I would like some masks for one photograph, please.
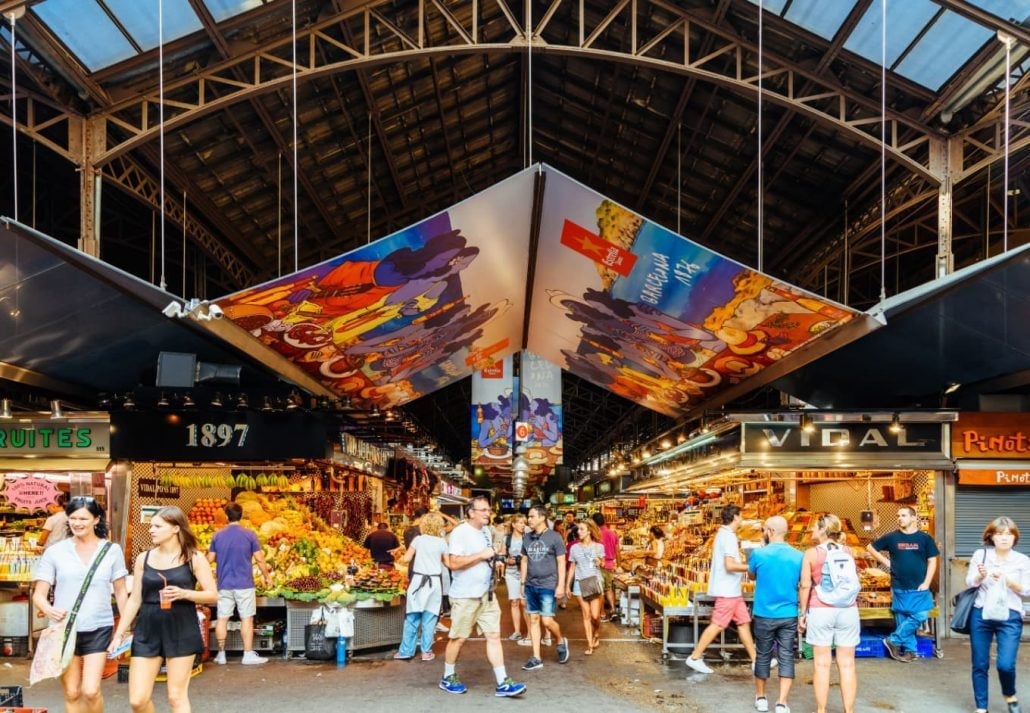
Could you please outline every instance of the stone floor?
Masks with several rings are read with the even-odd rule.
[[[519,670],[531,650],[506,641],[503,647],[510,676],[529,685],[527,693],[519,699],[501,700],[493,696],[493,681],[481,639],[468,641],[457,668],[460,677],[471,689],[463,696],[445,694],[436,687],[442,672],[443,634],[435,647],[439,657],[433,662],[391,660],[392,651],[363,652],[353,657],[345,667],[278,657],[261,666],[241,666],[237,655],[227,666],[206,665],[204,671],[192,680],[190,692],[193,710],[238,713],[261,711],[303,711],[307,713],[355,711],[467,711],[508,706],[595,713],[622,711],[685,711],[689,713],[724,713],[753,711],[753,683],[748,665],[716,663],[717,655],[707,657],[717,672],[706,676],[687,671],[681,659],[662,659],[659,645],[641,640],[635,630],[605,623],[600,650],[585,657],[581,618],[574,604],[557,618],[570,638],[572,657],[567,665],[558,664],[553,646],[544,651],[544,669],[528,673]],[[969,649],[965,641],[944,641],[942,659],[924,659],[908,665],[887,659],[860,659],[858,712],[891,711],[898,713],[944,713],[972,711],[969,677]],[[25,705],[62,711],[60,684],[52,680],[27,688],[28,663],[23,659],[0,659],[0,685],[24,685]],[[804,660],[799,665],[790,705],[795,713],[814,711],[811,683],[812,663]],[[103,685],[107,711],[128,711],[127,686],[110,677]],[[1030,645],[1023,645],[1018,670],[1030,702]],[[992,711],[1005,711],[995,678],[992,682]],[[156,710],[168,711],[163,683],[155,688]],[[834,680],[829,711],[842,711]]]

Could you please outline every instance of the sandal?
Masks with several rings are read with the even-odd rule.
[[[408,656],[402,655],[399,651],[393,654],[393,660],[411,660],[415,655]]]
[[[593,638],[592,644],[592,648],[598,648],[600,645],[600,640],[599,636]]]
[[[589,649],[585,650],[584,655],[590,656],[593,652],[593,649]]]
[[[431,651],[421,654],[421,660],[424,662],[434,661],[435,657],[435,653]]]

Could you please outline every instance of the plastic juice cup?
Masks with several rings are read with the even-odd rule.
[[[170,610],[172,607],[172,601],[166,593],[167,586],[167,580],[163,575],[159,574],[164,583],[164,587],[159,591],[160,607],[163,610]]]

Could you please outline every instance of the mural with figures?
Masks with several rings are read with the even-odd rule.
[[[472,437],[471,444],[472,464],[492,468],[510,468],[513,451],[514,420],[513,393],[517,388],[513,370],[513,358],[509,356],[487,367],[472,374],[471,394],[472,400],[471,420]]]
[[[226,317],[273,350],[298,365],[339,396],[348,396],[357,408],[397,406],[446,386],[519,348],[523,315],[533,175],[524,172],[416,225],[341,256],[280,279],[216,300]]]
[[[724,392],[750,379],[758,386],[763,371],[858,316],[857,312],[753,270],[647,220],[547,166],[534,166],[420,223],[334,259],[216,301],[227,317],[256,339],[362,409],[399,406],[499,362],[524,346],[538,357],[649,408],[674,417],[718,399]],[[498,403],[496,419],[538,421],[540,439],[555,440],[551,433],[562,421],[556,397],[533,392],[528,405],[512,399],[519,389],[513,383],[481,404]],[[511,458],[508,425],[483,429],[488,409],[483,405],[483,422],[474,406],[473,438],[477,461]],[[542,173],[539,235],[534,260],[530,311],[525,310],[535,186]],[[546,447],[548,466],[560,462],[560,439]],[[528,313],[530,320],[523,345],[523,324]]]
[[[542,357],[582,377],[649,408],[674,417],[718,395],[723,390],[753,376],[821,335],[850,321],[856,312],[752,270],[647,220],[561,174],[548,169],[535,274],[528,348]]]

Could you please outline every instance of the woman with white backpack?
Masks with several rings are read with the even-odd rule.
[[[858,590],[857,570],[850,549],[844,544],[840,518],[832,514],[822,514],[815,519],[809,532],[815,545],[806,551],[803,559],[799,589],[800,614],[799,619],[799,631],[804,631],[807,643],[812,646],[814,654],[813,684],[817,713],[826,713],[832,661],[832,651],[835,646],[844,713],[854,713],[857,693],[857,674],[855,664],[855,649],[860,640],[860,621],[856,602]]]

